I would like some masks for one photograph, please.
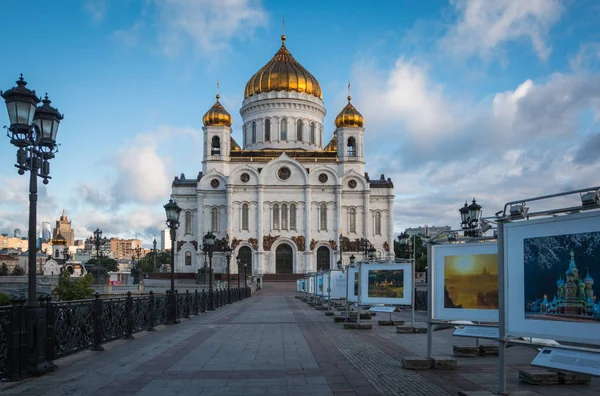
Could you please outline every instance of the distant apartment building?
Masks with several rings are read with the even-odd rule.
[[[417,236],[425,236],[427,237],[434,236],[441,232],[447,231],[451,231],[451,226],[430,226],[426,225],[423,227],[407,228],[404,232],[410,236],[416,235]]]
[[[137,247],[141,247],[142,241],[138,239],[128,239],[110,238],[110,249],[112,252],[115,259],[118,260],[131,259],[135,253],[134,251]]]
[[[0,249],[19,249],[23,251],[28,251],[28,240],[20,238],[16,238],[5,235],[0,235]]]
[[[75,237],[71,222],[67,217],[65,210],[63,209],[62,215],[58,221],[56,221],[56,226],[53,231],[53,238],[55,238],[60,234],[65,238],[67,242],[67,246],[74,246]]]

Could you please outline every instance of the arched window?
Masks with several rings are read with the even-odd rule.
[[[190,251],[186,251],[185,256],[185,265],[192,265],[192,256]]]
[[[266,141],[270,141],[271,139],[271,123],[270,119],[266,119],[265,122],[265,135],[264,140]]]
[[[283,204],[281,208],[281,220],[282,230],[287,230],[288,228],[288,208],[287,204]]]
[[[375,215],[375,234],[377,235],[381,235],[381,212],[376,212]]]
[[[288,139],[287,135],[288,129],[288,123],[286,118],[283,118],[281,121],[281,136],[280,140],[286,140]]]
[[[273,207],[273,229],[275,230],[279,230],[279,204],[274,204]]]
[[[211,142],[211,155],[219,155],[220,153],[220,140],[218,136],[213,136]]]
[[[192,213],[189,211],[185,213],[185,234],[191,234],[192,232]]]
[[[355,208],[351,208],[349,214],[349,232],[352,233],[356,233],[356,210]]]
[[[297,123],[297,141],[302,141],[303,139],[302,132],[303,134],[303,122],[302,120],[298,120]]]
[[[316,138],[316,127],[314,121],[312,124],[311,122],[310,133],[310,142],[311,144],[315,144]]]
[[[252,131],[251,140],[252,144],[256,143],[256,123],[257,122],[253,121],[252,126]]]
[[[291,204],[290,207],[290,222],[289,220],[290,226],[290,230],[296,230],[296,206],[295,204]]]
[[[214,232],[218,232],[218,217],[219,213],[218,212],[218,208],[214,207],[213,207],[211,211],[211,231]]]
[[[60,252],[59,249],[56,249],[55,252],[55,258],[58,258],[60,256]]]
[[[356,143],[354,137],[349,137],[347,143],[347,155],[350,156],[356,156]]]
[[[242,230],[249,230],[248,221],[248,204],[243,204],[242,209]]]
[[[320,230],[327,230],[327,208],[326,204],[322,203],[320,207]]]

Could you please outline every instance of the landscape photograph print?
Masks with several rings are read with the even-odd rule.
[[[600,232],[581,233],[529,238],[524,239],[524,274],[525,318],[541,320],[600,323],[600,305],[597,300],[597,293],[599,286],[595,285],[595,278],[600,278]]]
[[[463,255],[450,255],[444,257],[444,308],[471,309],[498,309],[498,267],[497,254],[467,254]]]
[[[368,297],[373,298],[404,298],[404,270],[369,270],[368,275]]]

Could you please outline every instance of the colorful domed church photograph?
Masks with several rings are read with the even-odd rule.
[[[529,238],[524,240],[525,302],[525,317],[529,319],[535,319],[569,321],[596,321],[600,324],[600,305],[597,299],[597,292],[600,288],[595,282],[594,278],[600,279],[600,232],[570,234],[545,237]]]

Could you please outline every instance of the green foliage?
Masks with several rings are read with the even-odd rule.
[[[415,257],[415,272],[425,272],[427,265],[427,248],[423,246],[423,240],[421,236],[417,236],[415,237],[410,237],[411,241],[411,245],[398,243],[400,241],[394,241],[394,250],[396,258],[409,259]],[[414,253],[412,252],[413,247],[415,248]]]
[[[54,289],[53,293],[57,295],[59,299],[65,301],[87,299],[92,298],[94,294],[94,289],[92,286],[94,282],[94,277],[89,273],[82,277],[76,278],[71,278],[69,271],[63,271],[60,276],[58,286]]]
[[[170,264],[170,256],[169,252],[158,252],[156,255],[156,266],[154,266],[154,253],[152,252],[141,258],[138,264],[138,268],[140,268],[143,273],[151,273],[156,271],[164,264]]]
[[[7,293],[0,293],[0,306],[5,306],[10,305],[10,295]]]
[[[99,263],[100,261],[101,266],[105,267],[107,272],[116,272],[119,270],[117,261],[111,258],[103,257],[104,258],[100,258]],[[86,264],[96,266],[97,261],[96,258],[91,258],[93,259],[88,260]]]
[[[17,265],[16,265],[13,270],[12,273],[13,276],[18,276],[25,275],[25,271],[24,270],[21,266]]]
[[[9,272],[6,263],[2,263],[0,267],[0,276],[7,276]]]

